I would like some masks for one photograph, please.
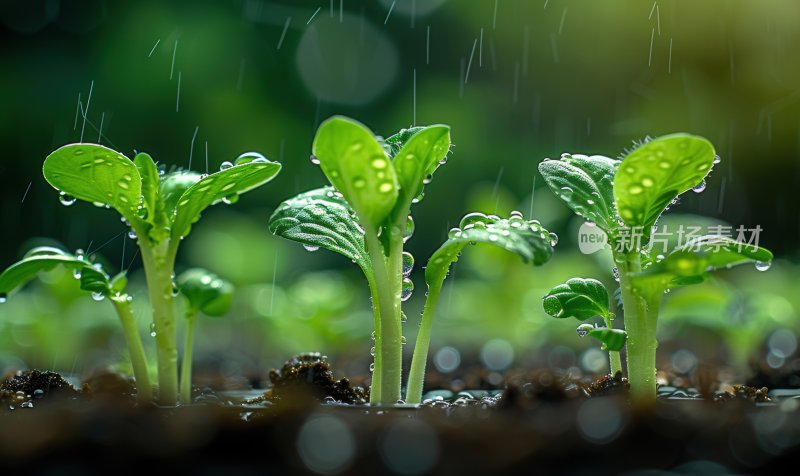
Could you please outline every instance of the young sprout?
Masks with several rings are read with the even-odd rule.
[[[152,391],[148,373],[147,363],[141,339],[131,307],[132,298],[125,292],[127,281],[124,271],[110,278],[99,263],[92,263],[81,253],[75,255],[54,247],[36,247],[27,252],[23,259],[13,264],[0,274],[0,302],[5,302],[10,292],[36,278],[41,271],[51,270],[58,266],[62,266],[73,272],[73,276],[80,280],[81,289],[92,292],[93,298],[98,299],[108,298],[115,310],[121,322],[131,361],[136,384],[138,401],[143,403],[152,401]]]
[[[101,207],[114,208],[131,228],[129,236],[137,240],[145,272],[152,309],[158,358],[159,403],[174,406],[178,396],[176,326],[173,305],[174,294],[173,271],[179,243],[186,237],[204,209],[217,203],[235,203],[239,195],[266,183],[276,176],[282,166],[255,153],[242,154],[234,163],[226,162],[219,172],[208,175],[187,171],[177,171],[162,175],[149,155],[139,152],[132,161],[120,153],[101,145],[81,143],[63,146],[49,155],[43,165],[43,177],[59,192],[62,203],[71,205],[76,199],[86,201]]]
[[[413,255],[404,251],[404,243],[413,235],[414,223],[409,213],[411,205],[420,201],[435,170],[446,161],[450,145],[449,127],[441,125],[405,129],[385,140],[375,136],[367,127],[351,119],[335,116],[322,123],[314,139],[312,162],[319,164],[333,187],[325,187],[304,193],[283,202],[269,220],[269,230],[276,235],[302,243],[309,250],[324,248],[344,255],[360,267],[366,278],[373,302],[375,338],[375,347],[370,402],[376,404],[395,404],[401,397],[402,347],[405,340],[402,334],[402,323],[405,319],[400,304],[411,296],[413,284],[409,277],[414,263]],[[480,241],[503,246],[540,265],[552,254],[551,235],[536,222],[528,222],[517,216],[508,220],[476,214],[462,222],[463,229],[454,229],[449,240],[433,255],[426,271],[429,292],[409,378],[407,401],[414,404],[420,399],[431,326],[436,301],[449,266],[467,243]]]
[[[543,306],[546,313],[554,318],[575,318],[581,322],[599,315],[605,323],[605,327],[600,327],[587,323],[580,324],[577,328],[577,332],[580,337],[590,336],[599,340],[602,344],[603,349],[609,351],[610,371],[612,376],[622,371],[621,362],[619,352],[624,346],[627,338],[625,331],[613,328],[614,315],[609,309],[609,295],[604,285],[595,279],[587,278],[572,278],[565,283],[552,288],[543,299]]]
[[[663,250],[651,238],[657,220],[679,195],[689,190],[702,191],[706,176],[717,161],[713,146],[704,138],[678,132],[640,144],[620,161],[597,155],[563,154],[560,160],[546,160],[539,164],[539,170],[552,191],[578,215],[593,223],[606,234],[618,272],[625,327],[628,337],[626,345],[627,366],[632,402],[637,405],[648,405],[656,400],[655,364],[657,343],[656,330],[662,296],[669,288],[703,281],[711,271],[744,263],[755,263],[758,269],[764,269],[772,259],[772,252],[754,245],[740,243],[728,237],[715,235],[699,237],[679,245],[672,250]]]
[[[218,317],[227,313],[231,307],[234,290],[233,285],[210,272],[200,268],[192,268],[180,274],[177,279],[177,283],[180,293],[184,295],[187,303],[185,313],[186,321],[186,328],[184,349],[180,381],[180,404],[191,404],[191,382],[194,329],[197,315],[200,311],[207,316]]]

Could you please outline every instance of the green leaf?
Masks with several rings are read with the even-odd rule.
[[[546,160],[540,163],[538,168],[545,181],[554,194],[567,204],[575,213],[584,218],[595,223],[608,234],[617,227],[617,219],[614,206],[613,179],[620,161],[597,155],[589,156],[577,154],[565,154],[558,160]]]
[[[306,246],[323,248],[343,255],[357,264],[365,271],[371,269],[369,257],[364,245],[364,233],[358,223],[354,212],[341,194],[332,187],[325,187],[303,193],[283,202],[272,215],[268,225],[270,232],[278,236],[301,243]]]
[[[399,198],[400,203],[410,204],[412,199],[421,194],[426,180],[432,175],[449,152],[450,144],[450,127],[443,125],[436,125],[423,128],[415,128],[417,132],[404,140],[402,147],[395,156],[393,162],[394,167],[400,187]]]
[[[51,247],[38,247],[30,250],[23,259],[11,265],[0,274],[0,296],[4,297],[17,288],[36,278],[41,271],[51,270],[57,266],[62,265],[70,269],[82,269],[86,267],[92,268],[92,263],[86,260],[59,249]]]
[[[461,220],[460,228],[451,229],[449,239],[436,250],[429,259],[425,272],[425,278],[429,288],[441,287],[451,264],[456,261],[464,247],[469,244],[484,243],[501,247],[522,257],[524,261],[531,262],[535,265],[542,265],[552,257],[555,238],[535,220],[526,221],[518,214],[506,219],[491,215],[487,216],[481,213],[470,213]]]
[[[314,139],[313,152],[327,178],[345,198],[365,224],[377,230],[392,210],[398,198],[398,181],[393,165],[371,131],[364,125],[351,119],[335,115],[321,124]]]
[[[639,146],[624,158],[614,179],[614,195],[619,215],[628,227],[643,227],[645,238],[649,236],[650,230],[667,206],[679,195],[701,183],[713,166],[715,152],[711,143],[702,137],[681,133],[661,137]]]
[[[175,212],[182,195],[193,185],[200,181],[202,177],[201,173],[185,170],[175,170],[162,176],[159,185],[159,190],[158,195],[163,205],[165,214],[170,221],[174,218]]]
[[[575,318],[581,321],[597,316],[605,317],[609,315],[609,296],[605,287],[600,281],[589,278],[573,278],[555,287],[543,298],[543,306],[546,313],[552,317],[561,318]]]
[[[631,275],[635,292],[646,297],[653,298],[667,290],[679,286],[702,282],[710,272],[722,268],[727,268],[746,263],[754,263],[757,268],[768,269],[774,255],[767,249],[738,242],[726,236],[708,235],[687,242],[673,251],[662,260],[654,263],[641,272]]]
[[[180,292],[187,298],[190,308],[196,311],[198,310],[209,316],[218,317],[228,312],[231,306],[234,290],[233,284],[220,278],[215,274],[200,268],[192,268],[182,273],[177,279],[177,284]]]
[[[232,203],[238,200],[239,195],[262,185],[273,179],[280,171],[281,165],[261,157],[254,160],[239,162],[231,167],[204,177],[184,190],[175,206],[175,214],[172,224],[172,236],[174,240],[188,235],[192,223],[196,222],[200,217],[201,212],[210,206],[224,200]]]
[[[588,335],[602,342],[605,350],[614,351],[620,351],[625,345],[627,338],[627,334],[624,330],[616,329],[612,329],[604,327],[596,328],[589,331],[587,335]]]
[[[114,293],[118,293],[123,294],[127,286],[128,281],[125,271],[121,271],[111,279],[110,284],[110,288]]]
[[[50,154],[46,159],[43,166],[43,175],[51,186],[75,198],[94,203],[108,204],[130,221],[138,218],[136,212],[139,203],[141,191],[141,180],[137,168],[132,161],[120,153],[101,145],[80,143],[63,146]]]
[[[417,133],[425,128],[421,126],[415,126],[417,127],[406,128],[402,129],[393,135],[382,141],[384,147],[391,158],[394,159],[400,150],[407,141]],[[382,143],[380,139],[378,143]]]
[[[116,293],[113,291],[109,276],[100,269],[90,266],[86,266],[81,269],[80,285],[81,289],[95,293],[108,297]]]

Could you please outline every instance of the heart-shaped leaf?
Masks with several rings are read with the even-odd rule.
[[[436,250],[429,259],[425,272],[425,278],[429,288],[440,288],[452,263],[456,261],[463,248],[469,244],[484,243],[498,246],[518,255],[535,265],[541,265],[548,261],[553,253],[553,248],[556,238],[535,220],[526,221],[519,215],[513,215],[507,220],[494,215],[485,215],[481,213],[472,213],[465,216],[460,223],[460,227],[451,230],[449,239]]]
[[[370,261],[364,245],[364,233],[358,224],[355,213],[341,194],[332,187],[324,187],[303,193],[283,202],[272,215],[268,225],[270,232],[278,236],[301,243],[312,249],[316,247],[327,249],[343,255],[359,265],[366,273],[370,268]]]
[[[610,315],[609,306],[609,296],[605,287],[600,281],[589,278],[573,278],[555,287],[543,298],[543,306],[546,313],[552,317],[561,318],[575,318],[581,321],[597,316],[606,317]]]
[[[202,178],[184,190],[176,204],[171,233],[173,240],[188,235],[191,225],[199,219],[201,212],[210,206],[224,200],[232,203],[236,201],[239,195],[262,185],[273,179],[280,171],[281,165],[261,157],[251,160],[249,155],[246,162],[240,162],[228,168]]]
[[[635,292],[647,297],[655,297],[665,290],[684,285],[693,284],[703,281],[711,271],[722,268],[727,268],[746,263],[754,263],[758,269],[768,269],[774,255],[767,249],[733,240],[729,237],[717,235],[707,235],[687,242],[673,251],[663,259],[654,263],[641,272],[631,275]]]
[[[659,137],[638,147],[625,157],[619,167],[614,180],[614,195],[619,215],[628,227],[642,227],[646,239],[649,235],[650,230],[667,206],[679,195],[701,183],[713,166],[715,154],[712,144],[704,138],[682,133]]]
[[[565,154],[558,160],[545,160],[539,164],[539,171],[554,194],[567,204],[575,213],[588,220],[596,223],[601,229],[610,234],[617,225],[617,221],[614,203],[613,181],[620,161],[597,155],[589,156],[577,154]]]
[[[393,166],[382,146],[377,141],[374,134],[364,125],[351,119],[335,115],[321,124],[314,139],[313,152],[330,183],[340,192],[366,225],[377,230],[392,210],[398,198],[398,180]]]
[[[120,153],[101,145],[81,143],[66,145],[49,154],[43,165],[43,175],[51,186],[72,197],[93,203],[109,204],[130,222],[138,219],[136,212],[139,204],[141,191],[141,179],[136,164]]]
[[[450,146],[450,127],[442,125],[435,125],[418,129],[416,133],[404,140],[402,147],[394,157],[393,163],[399,185],[399,203],[410,204],[413,198],[418,196],[422,191],[424,185],[448,154]]]
[[[231,283],[204,269],[198,268],[192,268],[180,274],[177,279],[177,285],[180,292],[187,298],[190,308],[196,311],[200,311],[209,316],[216,317],[221,316],[228,312],[231,306],[234,292],[234,288]]]

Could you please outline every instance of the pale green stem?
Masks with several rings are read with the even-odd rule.
[[[378,291],[371,270],[363,270],[368,282],[373,305],[374,329],[374,351],[373,355],[374,361],[370,390],[370,404],[376,404],[380,403],[381,395],[381,379],[382,374],[381,355],[381,346],[378,337],[381,332],[381,326]]]
[[[616,372],[622,372],[621,359],[619,351],[613,351],[609,350],[608,353],[609,353],[610,373],[612,377],[616,375]],[[603,318],[607,328],[613,329],[613,315],[603,316]]]
[[[401,323],[399,317],[399,296],[395,297],[393,290],[399,286],[393,284],[395,276],[390,277],[387,271],[386,260],[381,250],[381,246],[374,229],[367,229],[365,235],[367,242],[367,247],[375,274],[375,278],[380,316],[380,333],[376,333],[376,347],[380,347],[381,372],[380,377],[380,398],[378,402],[382,404],[395,404],[400,398],[402,363]]]
[[[141,338],[136,323],[130,302],[127,301],[127,295],[123,295],[118,297],[112,297],[110,300],[118,315],[122,325],[130,356],[134,377],[136,382],[137,396],[138,403],[145,403],[152,402],[152,388],[148,373],[147,360],[145,355]]]
[[[165,240],[155,247],[148,246],[145,238],[140,238],[140,248],[153,314],[153,321],[155,326],[158,363],[159,403],[163,405],[175,405],[178,397],[177,351],[176,341],[177,335],[173,304],[173,286],[172,277],[174,266],[174,247],[169,246],[169,240]]]
[[[628,374],[632,404],[640,407],[654,404],[656,397],[656,377],[655,360],[657,343],[655,333],[658,309],[657,304],[648,308],[643,299],[634,294],[630,280],[630,274],[641,270],[640,260],[637,251],[624,256],[624,261],[619,264],[620,285],[625,317],[625,328],[628,335],[626,351]]]
[[[407,403],[416,404],[421,402],[426,367],[430,343],[432,326],[436,308],[441,290],[442,282],[429,287],[428,293],[417,336],[407,385],[406,396]]]
[[[180,379],[180,404],[187,405],[191,403],[191,385],[193,342],[194,329],[198,312],[190,307],[186,312],[186,329]]]

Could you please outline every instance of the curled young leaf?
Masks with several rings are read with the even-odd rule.
[[[314,139],[313,146],[313,153],[319,161],[320,166],[331,184],[342,194],[366,225],[377,230],[392,210],[398,198],[398,182],[394,167],[383,148],[377,141],[373,133],[364,125],[351,119],[340,116],[334,116],[321,124]]]
[[[23,259],[11,265],[0,274],[0,295],[5,296],[15,289],[36,278],[39,272],[51,270],[57,266],[62,265],[69,269],[79,270],[92,267],[92,263],[84,259],[57,248],[51,247],[38,247],[30,250]]]
[[[217,317],[226,314],[231,307],[234,290],[233,284],[220,278],[215,274],[200,268],[193,268],[181,273],[177,279],[178,290],[187,298],[190,308],[196,311],[200,311],[209,316]]]
[[[746,263],[753,263],[759,269],[767,269],[773,258],[773,254],[767,249],[736,241],[729,237],[717,235],[707,235],[688,241],[661,260],[654,263],[641,272],[632,275],[633,290],[642,295],[653,297],[661,294],[665,290],[679,286],[697,283],[703,281],[711,271],[722,268],[727,268]]]
[[[278,236],[301,243],[306,246],[323,248],[341,254],[356,263],[366,272],[370,269],[370,260],[364,244],[364,233],[358,223],[355,213],[339,192],[332,187],[324,187],[303,193],[283,202],[272,215],[268,225],[270,232]]]
[[[604,327],[597,328],[594,328],[588,331],[587,335],[592,337],[602,342],[605,350],[612,351],[620,351],[625,345],[627,338],[627,334],[624,330],[618,329],[612,329]]]
[[[573,278],[551,289],[543,299],[543,306],[546,313],[552,317],[561,318],[575,318],[581,321],[597,316],[605,317],[609,316],[609,296],[605,287],[600,281],[589,278]]]
[[[702,137],[681,133],[677,133],[657,138],[638,147],[625,157],[619,167],[614,180],[614,195],[619,215],[625,224],[630,227],[642,227],[647,238],[651,228],[668,205],[679,195],[701,183],[713,166],[715,154],[712,144]]]
[[[393,161],[394,168],[397,174],[397,179],[400,186],[399,197],[399,203],[410,204],[413,199],[422,193],[423,186],[445,158],[450,149],[450,127],[443,125],[434,125],[428,127],[420,128],[413,134],[403,140],[402,147],[396,154]]]
[[[280,172],[281,164],[262,158],[251,160],[249,156],[247,161],[239,162],[230,167],[207,176],[202,177],[183,191],[176,203],[171,233],[173,240],[188,235],[192,223],[196,222],[200,217],[201,212],[210,206],[224,200],[232,203],[236,201],[239,195],[258,187],[272,180]]]
[[[104,146],[95,144],[81,143],[66,145],[49,154],[43,165],[43,174],[48,183],[58,190],[72,197],[92,203],[108,204],[115,209],[130,222],[139,218],[136,213],[141,193],[141,179],[136,164],[120,153]]]
[[[614,205],[613,179],[620,161],[598,155],[589,156],[577,154],[565,154],[558,160],[545,160],[539,164],[539,170],[552,192],[568,205],[575,213],[584,218],[595,223],[606,233],[611,233],[617,225],[617,220]]]
[[[541,265],[548,261],[552,255],[556,237],[551,234],[536,220],[526,220],[516,214],[507,220],[494,215],[485,215],[481,213],[472,213],[465,216],[460,223],[460,227],[451,230],[449,239],[436,250],[429,259],[425,272],[425,278],[430,288],[441,287],[451,264],[456,261],[464,247],[469,244],[484,243],[498,246],[518,255],[535,265]]]
[[[101,268],[93,266],[86,266],[81,269],[80,285],[81,289],[97,294],[108,297],[112,296],[117,293],[112,288],[111,279]]]

